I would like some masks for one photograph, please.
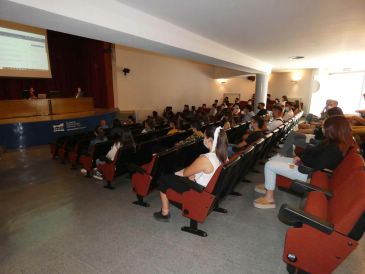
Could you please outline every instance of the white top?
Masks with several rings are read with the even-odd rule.
[[[287,121],[293,117],[294,117],[294,113],[293,110],[291,110],[289,111],[284,113],[283,118],[284,121]]]
[[[205,187],[206,187],[217,169],[221,164],[215,152],[211,152],[201,155],[207,157],[213,166],[213,170],[211,173],[207,173],[201,172],[197,174],[195,174],[195,179],[196,183]]]
[[[252,111],[248,112],[250,113],[245,114],[244,118],[244,122],[250,122],[253,116],[255,116],[255,113]]]
[[[283,121],[281,117],[275,119],[274,120],[269,123],[268,122],[267,128],[269,132],[271,132],[275,130],[277,128],[283,124]]]
[[[118,150],[121,146],[120,142],[119,142],[115,144],[114,144],[109,151],[106,156],[108,158],[112,161],[113,161]]]

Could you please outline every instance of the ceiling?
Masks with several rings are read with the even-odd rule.
[[[274,70],[297,68],[344,67],[356,68],[365,66],[365,0],[359,0],[260,0],[158,0],[115,0],[124,4],[166,21],[204,37],[273,65]],[[293,60],[289,58],[298,55],[306,57],[301,60]]]

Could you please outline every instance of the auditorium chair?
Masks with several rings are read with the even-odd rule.
[[[150,205],[142,200],[150,193],[157,188],[157,181],[160,175],[163,173],[171,174],[190,164],[201,154],[205,151],[201,146],[202,140],[199,145],[192,143],[177,147],[170,148],[158,153],[153,154],[151,161],[140,166],[140,167],[132,176],[132,184],[133,190],[136,194],[138,200],[132,203],[147,207]]]
[[[338,166],[332,171],[325,170],[312,172],[310,168],[304,167],[307,173],[309,178],[308,182],[300,182],[296,180],[293,180],[277,174],[276,183],[279,189],[286,190],[299,194],[303,194],[302,187],[310,187],[314,190],[318,188],[325,190],[331,191],[335,190],[338,186],[345,182],[346,177],[352,174],[354,171],[359,170],[364,168],[364,161],[362,157],[355,148],[350,149],[344,158]],[[295,183],[293,186],[293,181]]]
[[[171,204],[180,208],[183,215],[190,220],[190,225],[182,227],[181,230],[187,232],[200,236],[205,237],[208,235],[205,231],[198,229],[198,223],[203,223],[214,207],[217,202],[217,197],[213,193],[216,188],[224,189],[220,185],[225,182],[218,180],[223,167],[222,164],[215,172],[208,184],[205,188],[196,184],[190,184],[191,188],[187,191],[180,194],[169,188],[166,192],[167,197]]]
[[[117,152],[115,156],[113,161],[104,163],[105,164],[99,164],[97,167],[98,171],[102,173],[103,177],[103,179],[108,183],[103,187],[111,190],[115,188],[112,184],[113,179],[120,175],[125,173],[128,172],[128,165],[134,160],[132,160],[135,153],[135,147],[133,146],[124,146],[126,147],[121,147]]]
[[[75,146],[69,151],[68,152],[68,159],[71,164],[71,168],[74,169],[76,169],[77,164],[79,163],[79,159],[81,155],[87,151],[89,146],[90,142],[96,136],[92,133],[88,135],[86,135],[78,140]]]
[[[241,182],[244,180],[250,169],[250,164],[254,155],[254,145],[250,145],[241,151],[238,152],[231,157],[230,161],[236,157],[238,160],[237,166],[232,170],[233,176],[234,176],[226,187],[224,195],[242,196],[242,194],[236,191],[235,192],[235,187]]]
[[[325,274],[332,273],[348,256],[356,247],[365,230],[365,172],[362,170],[353,170],[348,176],[343,178],[343,182],[330,196],[323,191],[313,191],[309,192],[303,209],[294,208],[285,204],[281,206],[279,213],[279,219],[286,224],[293,226],[287,230],[284,247],[283,260],[287,265],[287,269],[290,274]],[[332,176],[336,176],[335,172]]]
[[[92,170],[95,166],[95,160],[99,158],[106,155],[111,148],[114,142],[110,141],[105,141],[107,142],[103,142],[95,144],[92,149],[92,153],[90,154],[81,155],[79,161],[83,167],[87,172],[87,176],[90,177],[91,175]]]

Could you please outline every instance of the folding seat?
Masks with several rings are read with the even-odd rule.
[[[137,198],[137,201],[133,202],[134,204],[146,207],[149,207],[149,204],[143,201],[143,198],[153,191],[157,186],[157,181],[159,177],[162,173],[171,173],[175,172],[174,167],[174,162],[176,158],[177,152],[177,148],[174,147],[152,155],[151,161],[141,166],[139,170],[132,175],[132,184],[133,190],[136,194]]]
[[[316,171],[310,174],[309,173],[310,183],[313,188],[319,188],[325,190],[333,191],[340,185],[346,181],[345,179],[349,176],[355,171],[364,168],[364,161],[361,155],[357,151],[356,149],[351,149],[347,154],[340,164],[330,173],[323,171]],[[277,186],[282,189],[291,189],[300,194],[302,186],[300,183],[293,186],[293,182],[291,179],[278,175],[277,174],[276,180]]]
[[[93,133],[88,133],[90,134],[87,134],[78,140],[76,144],[72,150],[68,151],[68,159],[71,164],[71,168],[74,169],[75,169],[81,155],[88,149],[90,142],[95,136]]]
[[[213,194],[216,188],[220,189],[224,189],[224,187],[220,185],[226,183],[223,180],[219,181],[218,179],[222,170],[223,166],[221,165],[215,172],[208,184],[205,188],[196,184],[191,184],[191,188],[187,191],[180,194],[169,188],[166,192],[167,197],[171,203],[181,209],[182,215],[189,219],[190,219],[190,226],[185,226],[180,229],[183,231],[188,232],[199,236],[206,237],[207,233],[199,229],[198,228],[198,223],[203,223],[209,214],[214,208],[214,206],[217,202],[217,197]]]
[[[86,135],[86,133],[79,133],[81,134],[77,134],[69,136],[65,140],[64,144],[58,149],[58,155],[61,161],[61,163],[65,163],[66,157],[67,159],[68,153],[69,151],[73,150],[76,145],[78,141]]]
[[[131,146],[127,146],[119,149],[116,154],[113,161],[109,163],[102,164],[97,166],[97,169],[103,174],[103,178],[107,181],[107,185],[103,187],[111,190],[115,188],[111,183],[112,183],[113,179],[120,175],[125,173],[128,172],[128,165],[131,161],[135,152],[135,147]]]
[[[57,138],[55,142],[52,142],[48,145],[50,145],[50,149],[52,157],[52,159],[54,159],[56,158],[58,154],[58,150],[62,147],[63,147],[65,143],[69,137],[70,136],[64,135],[66,136],[61,136]]]
[[[99,158],[106,155],[110,149],[113,144],[111,141],[108,141],[104,142],[98,143],[93,146],[91,155],[87,154],[83,155],[81,155],[79,161],[83,167],[87,172],[87,176],[91,177],[91,172],[93,167],[95,167],[95,160]]]
[[[264,143],[265,139],[263,138],[258,139],[260,140],[255,141],[252,145],[254,146],[254,150],[252,158],[250,162],[250,170],[253,172],[258,173],[260,172],[254,169],[254,168],[259,160],[261,155],[262,155],[264,147]]]
[[[238,160],[237,166],[236,167],[232,169],[233,176],[234,176],[227,186],[225,191],[226,191],[225,195],[243,196],[242,195],[242,194],[238,192],[235,191],[235,186],[236,188],[237,184],[245,180],[246,175],[249,173],[251,167],[250,164],[252,160],[254,153],[255,145],[251,145],[247,147],[244,150],[237,153],[231,157],[230,161],[232,161],[236,156]]]
[[[299,273],[325,274],[330,273],[336,269],[358,245],[358,241],[362,236],[365,230],[365,172],[359,170],[354,172],[346,178],[344,183],[340,185],[336,191],[329,195],[325,192],[314,191],[309,193],[304,207],[302,210],[291,207],[285,204],[281,208],[279,214],[279,219],[283,222],[294,227],[289,229],[286,234],[284,247],[283,260],[287,265],[288,272],[292,274]]]

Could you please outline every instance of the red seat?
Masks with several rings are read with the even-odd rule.
[[[318,187],[324,190],[334,192],[346,179],[354,170],[358,170],[364,168],[364,161],[361,155],[357,153],[356,149],[351,149],[342,161],[336,168],[330,176],[327,172],[319,171],[315,171],[312,175],[311,173],[310,183],[314,186]],[[292,180],[281,175],[277,175],[276,181],[278,188],[291,189],[292,185]]]
[[[190,227],[182,227],[182,230],[188,232],[201,236],[206,237],[207,233],[203,231],[198,229],[197,223],[203,223],[213,208],[215,200],[215,196],[212,194],[215,188],[223,166],[221,165],[215,172],[208,184],[204,189],[200,192],[194,189],[189,190],[180,194],[170,189],[166,190],[166,194],[169,201],[176,205],[181,209],[183,216],[184,216],[190,219]]]
[[[324,274],[330,273],[336,269],[356,247],[365,230],[365,171],[357,171],[347,178],[344,183],[339,186],[332,198],[328,200],[324,193],[316,192],[310,192],[303,211],[294,209],[284,204],[280,210],[279,217],[281,220],[295,226],[287,230],[283,255],[283,259],[288,265],[288,269],[289,273],[301,273]]]

